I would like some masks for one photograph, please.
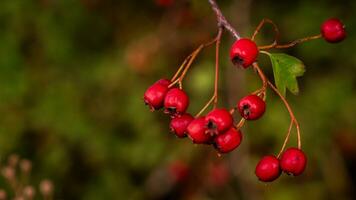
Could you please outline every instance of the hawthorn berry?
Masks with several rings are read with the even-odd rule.
[[[239,64],[243,66],[243,68],[246,68],[250,66],[256,59],[258,55],[259,51],[257,46],[255,42],[249,39],[245,38],[236,41],[232,46],[230,50],[230,58],[234,65]]]
[[[297,176],[301,174],[305,169],[307,161],[307,159],[305,155],[301,149],[295,148],[291,147],[293,148],[289,148],[281,155],[280,162],[281,169],[288,174],[293,174],[291,175]]]
[[[167,7],[171,6],[174,2],[174,0],[155,0],[156,5],[162,7]]]
[[[145,104],[149,106],[151,110],[157,110],[163,107],[163,103],[167,92],[168,91],[168,87],[171,82],[169,80],[165,79],[160,79],[152,85],[145,91],[144,96],[144,100]]]
[[[168,168],[171,176],[172,179],[173,177],[174,182],[179,183],[184,182],[189,176],[190,170],[188,164],[182,161],[178,160],[169,164]]]
[[[255,95],[248,95],[240,100],[238,103],[238,109],[242,117],[246,119],[247,120],[255,120],[261,117],[264,113],[266,108],[266,104],[265,103],[259,96]]]
[[[164,105],[165,109],[164,112],[173,116],[178,116],[184,113],[187,109],[189,105],[189,98],[187,94],[181,89],[177,88],[171,88],[167,93],[164,100]]]
[[[214,138],[214,145],[217,150],[221,153],[227,153],[233,150],[239,146],[241,142],[242,138],[242,136],[241,131],[233,127],[232,126],[229,130],[224,133],[219,135]]]
[[[207,180],[209,185],[215,188],[218,187],[222,187],[226,185],[229,181],[231,177],[231,173],[226,163],[216,163],[211,165],[210,165],[208,169],[208,175]]]
[[[167,79],[161,79],[159,80],[155,83],[163,85],[168,87],[171,83],[171,81]]]
[[[201,144],[206,144],[210,143],[212,138],[211,135],[207,134],[206,133],[207,130],[205,121],[205,117],[200,117],[195,119],[188,125],[187,129],[188,137],[194,142],[192,143]]]
[[[181,138],[186,137],[187,129],[187,127],[194,118],[189,114],[184,114],[182,115],[172,119],[170,123],[170,128],[172,132],[174,132],[177,137]]]
[[[344,25],[339,19],[335,18],[331,18],[327,20],[321,25],[321,33],[324,39],[328,42],[332,43],[336,43],[341,41],[345,39],[346,35],[345,27]]]
[[[256,176],[258,177],[260,181],[266,182],[270,182],[275,180],[276,179],[280,176],[281,172],[279,164],[279,161],[275,156],[271,155],[267,155],[262,158],[257,165],[255,171]]]
[[[221,109],[215,109],[208,113],[205,118],[206,121],[207,133],[213,135],[218,135],[218,134],[227,130],[231,127],[233,123],[233,119],[229,111],[223,108],[219,108]]]

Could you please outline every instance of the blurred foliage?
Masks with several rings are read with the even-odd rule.
[[[211,148],[192,145],[189,140],[179,140],[169,133],[168,125],[169,119],[161,113],[152,113],[143,105],[142,96],[146,88],[158,78],[171,76],[182,61],[201,42],[209,40],[216,32],[215,17],[206,1],[196,0],[187,1],[181,0],[160,4],[155,0],[140,1],[90,0],[5,0],[0,3],[0,156],[4,157],[14,152],[33,161],[33,179],[38,182],[46,176],[54,181],[55,199],[289,199],[353,199],[356,181],[356,126],[354,114],[356,110],[356,57],[352,55],[356,44],[355,21],[356,1],[307,1],[258,0],[252,1],[221,1],[221,6],[228,19],[235,22],[239,16],[238,10],[240,3],[249,4],[249,12],[240,17],[250,19],[250,23],[237,28],[245,36],[249,36],[262,18],[269,17],[280,26],[283,42],[318,33],[321,22],[332,16],[340,17],[347,26],[348,37],[343,43],[332,45],[320,40],[300,45],[285,52],[301,59],[307,67],[303,77],[298,79],[300,90],[299,96],[287,95],[300,121],[303,137],[303,146],[310,160],[305,174],[295,178],[284,176],[274,183],[266,185],[258,182],[254,175],[254,167],[261,155],[277,153],[281,145],[289,123],[287,112],[276,96],[269,91],[267,112],[260,121],[248,123],[244,130],[244,140],[242,147],[229,155],[219,158]],[[196,112],[212,93],[214,53],[211,48],[200,55],[184,84],[192,98],[191,112]],[[228,59],[228,49],[233,40],[225,33],[222,48],[221,63],[223,67],[221,86],[221,100],[226,107],[232,95],[227,89],[228,68],[233,68]],[[245,92],[236,95],[240,97],[259,87],[260,82],[251,70],[232,69],[237,73],[244,73],[243,77],[234,83]],[[268,75],[272,78],[272,70],[267,58],[262,55],[260,60]],[[271,30],[262,31],[266,36],[259,36],[258,43],[270,42]],[[176,166],[176,160],[189,167],[188,178],[177,178],[186,173],[181,165]]]

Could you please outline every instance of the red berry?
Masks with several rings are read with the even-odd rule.
[[[241,142],[242,138],[242,135],[240,130],[236,130],[236,128],[232,127],[229,130],[224,133],[219,135],[214,138],[214,145],[217,150],[221,153],[227,153],[233,150],[239,146]]]
[[[205,116],[206,124],[207,129],[208,127],[207,133],[213,135],[217,135],[227,130],[231,127],[233,123],[233,119],[230,113],[230,112],[225,109],[221,108],[223,109],[215,109],[208,113],[206,117]]]
[[[174,181],[180,183],[180,182],[184,182],[189,176],[189,167],[185,162],[178,160],[176,161],[175,161],[169,165],[169,170],[170,174]]]
[[[171,6],[174,2],[174,0],[155,0],[156,5],[163,7],[167,7]]]
[[[168,91],[168,87],[171,82],[169,80],[165,79],[160,79],[152,85],[145,91],[144,96],[144,100],[145,104],[149,106],[151,110],[157,110],[163,107],[163,103],[167,92]]]
[[[177,116],[184,113],[187,109],[189,104],[189,98],[187,94],[182,90],[177,88],[171,88],[167,93],[164,100],[165,113],[170,114],[174,116]]]
[[[300,149],[296,148],[288,148],[282,155],[280,159],[280,161],[281,169],[288,174],[293,174],[291,175],[297,176],[301,174],[305,169],[307,161],[307,159],[304,153]]]
[[[269,156],[264,156],[259,162],[256,167],[255,172],[256,176],[258,177],[260,181],[266,182],[270,182],[275,180],[276,179],[280,176],[281,172],[279,164],[279,161],[275,156],[271,155],[267,155]]]
[[[333,18],[326,20],[321,26],[321,33],[324,39],[328,42],[332,43],[336,43],[341,41],[345,39],[346,35],[345,27],[344,25],[339,19],[335,18]]]
[[[171,83],[171,81],[167,79],[161,79],[159,80],[155,83],[163,85],[168,87]]]
[[[170,127],[171,131],[175,133],[177,137],[182,138],[182,137],[186,137],[187,129],[187,127],[194,118],[189,114],[184,114],[180,116],[172,119],[170,123]]]
[[[207,128],[206,129],[205,117],[200,117],[195,119],[188,125],[187,130],[189,138],[193,141],[193,143],[201,144],[206,143],[210,143],[212,137],[208,134],[206,134]]]
[[[238,109],[242,117],[248,120],[255,120],[259,118],[264,114],[266,107],[265,103],[261,98],[256,95],[248,95],[240,100],[238,103]]]
[[[229,180],[232,176],[231,175],[228,167],[227,164],[223,163],[217,163],[210,166],[209,165],[208,178],[208,184],[214,187],[222,187],[226,185],[229,181]]]
[[[244,38],[236,41],[232,46],[230,50],[230,57],[231,61],[235,64],[240,64],[245,68],[246,68],[252,64],[256,59],[258,55],[259,51],[257,46],[254,41],[251,40],[246,38]]]

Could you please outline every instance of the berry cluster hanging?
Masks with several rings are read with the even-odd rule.
[[[241,129],[246,121],[259,119],[264,113],[266,108],[266,96],[267,88],[269,88],[277,94],[287,109],[291,119],[289,127],[283,144],[277,156],[271,155],[264,156],[258,163],[255,170],[256,175],[260,181],[269,182],[278,178],[282,172],[296,176],[301,174],[304,170],[306,166],[307,159],[301,148],[301,137],[299,124],[285,96],[286,89],[295,94],[299,91],[296,78],[304,74],[304,65],[300,60],[292,56],[281,53],[272,53],[268,50],[290,48],[300,43],[316,39],[323,38],[328,42],[335,43],[342,41],[346,36],[345,27],[339,19],[333,18],[326,20],[321,26],[321,30],[319,34],[299,39],[286,44],[279,44],[279,31],[277,26],[271,19],[263,19],[257,27],[251,38],[241,38],[237,32],[228,22],[225,18],[214,0],[209,0],[213,10],[216,14],[218,23],[218,32],[216,37],[212,41],[202,44],[187,57],[171,79],[161,79],[156,82],[147,89],[144,95],[144,102],[149,106],[152,111],[163,108],[165,113],[171,116],[170,129],[178,138],[183,138],[187,136],[196,144],[206,144],[213,145],[219,153],[228,153],[235,149],[240,145],[242,138]],[[224,31],[229,31],[236,40],[232,45],[230,51],[230,58],[233,64],[241,67],[245,69],[252,67],[262,81],[262,86],[257,90],[247,95],[237,102],[236,107],[230,109],[217,107],[218,99],[219,57],[220,41]],[[215,44],[216,50],[215,76],[214,93],[210,99],[194,117],[187,112],[189,104],[189,98],[182,85],[183,80],[195,59],[203,49]],[[259,47],[254,41],[261,29],[266,24],[272,25],[274,29],[275,35],[273,43]],[[259,65],[256,59],[260,53],[270,57],[274,73],[275,84],[270,82]],[[297,147],[292,147],[285,150],[287,144],[289,140],[293,125],[296,129],[297,137]],[[241,116],[240,122],[234,123],[233,114],[237,110]],[[213,104],[213,109],[204,116],[203,113]]]

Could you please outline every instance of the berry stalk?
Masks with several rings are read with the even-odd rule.
[[[218,89],[219,71],[219,52],[220,48],[221,38],[223,32],[223,28],[219,28],[218,34],[216,40],[216,46],[215,63],[215,74],[214,91],[214,97],[215,95],[214,102],[214,109],[216,108],[218,101]]]
[[[274,43],[270,45],[263,46],[257,47],[261,50],[267,50],[275,48],[276,49],[282,49],[294,47],[295,45],[309,41],[317,39],[322,38],[322,35],[320,34],[316,34],[318,35],[310,36],[298,39],[286,44],[278,44],[278,42],[274,42]]]

